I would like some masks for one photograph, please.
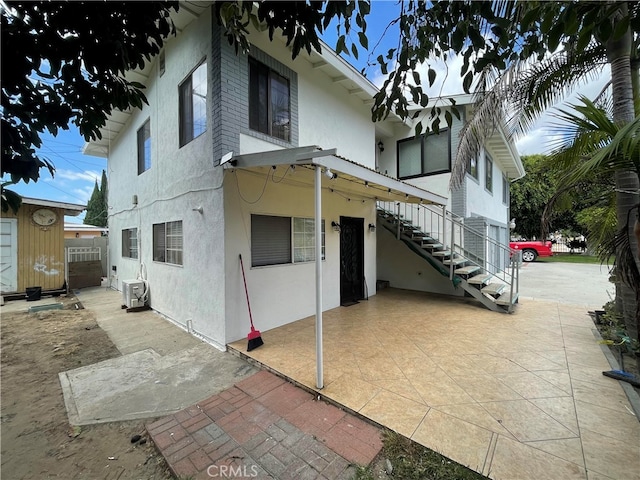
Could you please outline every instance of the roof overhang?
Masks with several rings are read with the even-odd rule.
[[[494,129],[493,135],[485,140],[485,147],[490,153],[495,161],[498,161],[502,167],[503,171],[510,181],[516,180],[525,176],[526,173],[520,156],[513,140],[508,138],[503,128],[499,126]]]
[[[22,200],[22,204],[31,205],[54,208],[60,209],[64,210],[64,215],[71,216],[78,216],[82,211],[86,210],[86,205],[73,204],[69,203],[53,201],[48,200],[23,197]]]
[[[119,135],[121,131],[130,119],[135,108],[129,108],[125,110],[114,110],[108,115],[104,126],[99,129],[102,138],[92,140],[84,144],[82,151],[83,154],[106,158],[109,154],[110,143]],[[178,11],[172,10],[170,16],[176,28],[176,38],[192,22],[202,15],[205,10],[211,6],[213,2],[210,0],[190,0],[188,1],[180,0]],[[148,86],[153,66],[156,60],[155,58],[150,61],[145,61],[144,67],[140,69],[135,69],[127,71],[124,76],[127,80],[141,83]],[[175,37],[168,37],[165,42],[169,42]]]
[[[311,172],[316,166],[332,173],[336,176],[328,181],[323,187],[345,195],[353,195],[363,199],[373,199],[387,201],[399,201],[409,203],[414,203],[446,205],[446,198],[415,186],[408,184],[337,155],[336,149],[323,150],[316,146],[306,146],[296,148],[276,150],[233,156],[224,166],[225,169],[263,169],[281,166],[294,167],[303,167],[295,170],[295,182],[303,181],[313,186],[314,178]],[[308,175],[299,175],[297,170],[310,170]]]

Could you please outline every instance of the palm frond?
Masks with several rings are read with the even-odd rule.
[[[512,86],[508,99],[512,113],[507,124],[511,133],[517,136],[527,132],[544,111],[560,102],[573,92],[575,88],[599,77],[607,61],[605,48],[601,44],[593,43],[581,52],[568,48],[552,55],[539,62],[534,62],[520,67],[520,72]]]
[[[601,45],[593,44],[583,51],[577,52],[571,48],[553,55],[539,62],[532,60],[512,63],[504,72],[489,66],[479,74],[475,97],[475,109],[463,127],[450,181],[450,188],[456,188],[462,183],[470,160],[478,155],[487,139],[500,127],[505,129],[508,139],[519,136],[528,130],[542,113],[548,108],[564,98],[576,87],[598,76],[606,62],[606,53]]]
[[[640,204],[634,207],[627,212],[627,219],[625,225],[618,230],[615,235],[602,245],[600,253],[600,259],[604,262],[610,257],[615,256],[614,266],[616,273],[624,283],[637,292],[640,291],[640,272],[635,261],[635,257],[631,243],[631,236],[629,232],[632,212],[640,208]]]

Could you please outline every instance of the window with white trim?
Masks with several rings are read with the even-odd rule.
[[[488,153],[485,153],[485,187],[488,192],[493,192],[493,161],[491,157]]]
[[[153,225],[153,261],[177,265],[183,265],[183,238],[182,221],[172,221]]]
[[[311,218],[277,216],[263,215],[251,215],[251,254],[253,267],[294,263],[299,263],[315,261],[315,220]],[[325,260],[325,223],[322,219],[321,230],[321,259]]]
[[[469,158],[467,166],[467,173],[472,177],[477,180],[479,179],[478,170],[478,161],[477,157],[474,156]]]
[[[205,132],[207,127],[207,62],[202,62],[179,87],[179,110],[180,114],[179,125],[179,143],[181,147],[185,145]]]
[[[431,133],[397,141],[397,156],[398,178],[404,179],[437,174],[451,171],[450,132],[448,129],[442,129],[439,134]]]
[[[249,127],[253,130],[290,142],[291,126],[290,89],[289,80],[272,69],[253,58],[249,58]]]
[[[510,187],[508,179],[506,175],[503,175],[502,180],[502,200],[503,204],[508,205],[509,205],[509,187]]]
[[[151,137],[150,120],[148,119],[137,132],[138,160],[138,175],[151,168]]]
[[[131,228],[127,229],[122,229],[122,257],[127,258],[137,259],[138,257],[137,232],[137,228]]]

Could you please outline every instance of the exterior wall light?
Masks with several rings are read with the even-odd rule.
[[[376,231],[376,225],[372,223],[371,222],[368,226],[370,232],[373,233]]]
[[[384,145],[382,141],[380,140],[377,144],[378,148],[381,154],[384,150]]]
[[[332,220],[331,225],[334,231],[338,232],[342,231],[341,230],[340,224]]]

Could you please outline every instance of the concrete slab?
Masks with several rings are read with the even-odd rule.
[[[79,425],[155,417],[174,413],[216,392],[221,391],[257,370],[245,362],[238,362],[236,357],[216,350],[206,344],[202,343],[194,347],[162,356],[152,349],[147,349],[91,365],[60,373],[59,376],[71,425]]]
[[[85,308],[95,312],[97,322],[108,334],[123,356],[60,373],[59,376],[70,423],[74,425],[80,425],[156,417],[174,413],[203,399],[227,389],[246,377],[255,373],[257,369],[238,357],[219,350],[192,336],[153,311],[128,313],[120,308],[120,293],[100,287],[79,291],[77,295]]]

